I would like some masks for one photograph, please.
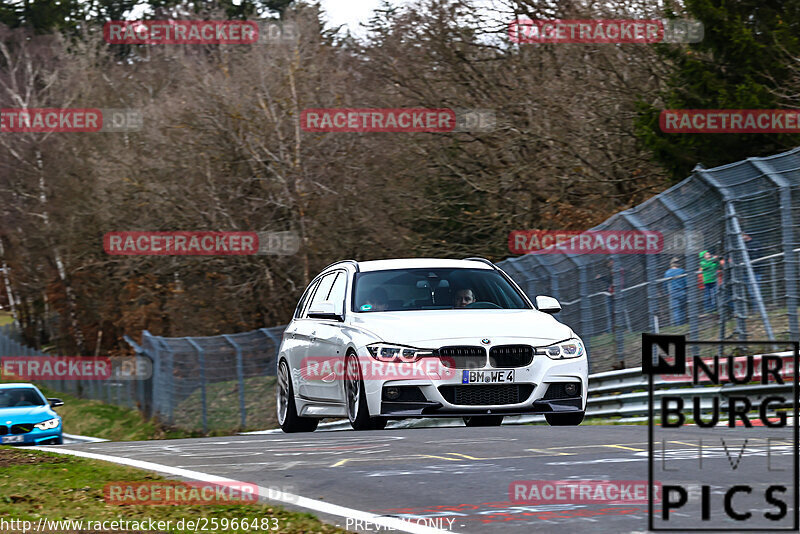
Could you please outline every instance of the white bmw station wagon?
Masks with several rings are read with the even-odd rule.
[[[277,407],[279,424],[285,432],[315,431],[320,418],[347,417],[355,430],[383,429],[389,419],[428,417],[461,417],[468,427],[501,425],[505,415],[543,414],[550,425],[580,425],[586,408],[588,369],[586,348],[577,334],[551,316],[562,308],[555,298],[538,295],[534,305],[510,277],[489,261],[479,257],[462,260],[438,259],[399,259],[358,262],[350,260],[334,263],[323,270],[306,289],[283,336],[277,361]]]

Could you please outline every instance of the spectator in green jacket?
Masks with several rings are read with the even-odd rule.
[[[712,312],[716,307],[716,297],[717,275],[720,265],[718,256],[712,255],[708,250],[700,252],[700,270],[702,274],[704,289],[704,308],[706,313]]]

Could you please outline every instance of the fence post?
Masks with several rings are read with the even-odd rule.
[[[535,295],[531,296],[528,289],[528,282],[532,280],[523,276],[527,274],[517,267],[513,261],[509,260],[500,268],[511,277],[529,298],[531,301],[535,300]],[[509,270],[513,268],[513,272]]]
[[[695,167],[696,174],[708,184],[719,191],[725,205],[725,216],[731,220],[734,237],[737,248],[741,248],[746,271],[749,278],[755,300],[764,324],[766,333],[770,340],[774,339],[771,327],[755,277],[743,239],[741,235],[741,230],[733,203],[734,195],[701,166],[699,165]]]
[[[280,339],[271,332],[270,332],[268,328],[260,328],[259,331],[267,337],[273,342],[274,348],[274,364],[271,370],[277,374],[277,359],[279,354],[280,346]],[[267,376],[276,376],[271,373]]]
[[[579,266],[579,291],[582,296],[580,302],[581,334],[588,355],[590,351],[590,341],[591,337],[594,333],[593,324],[591,320],[591,309],[588,295],[590,294],[588,278],[587,266],[582,260]],[[591,359],[588,359],[589,367],[591,370]]]
[[[202,419],[203,433],[207,434],[208,430],[207,419],[206,383],[205,362],[204,350],[191,338],[185,338],[195,349],[198,355],[201,379],[201,392],[202,414]]]
[[[246,416],[245,395],[245,391],[243,365],[243,357],[241,347],[228,335],[223,335],[225,340],[234,347],[236,354],[236,363],[237,377],[239,388],[239,398],[241,421],[241,427],[242,429],[246,428]]]
[[[163,406],[159,411],[166,411],[168,424],[174,424],[174,400],[175,396],[174,379],[174,352],[162,337],[154,337],[157,344],[160,344],[165,350],[167,354],[165,361],[165,368],[160,374],[165,378],[163,387],[159,388],[159,403]],[[159,351],[159,361],[160,359],[160,349]],[[154,381],[154,391],[156,386]]]
[[[797,309],[798,305],[797,284],[798,277],[797,264],[797,258],[794,252],[794,233],[792,217],[791,187],[789,182],[764,160],[749,159],[748,161],[761,172],[779,188],[781,223],[781,238],[783,254],[787,311],[789,322],[790,339],[797,340],[800,336],[800,329],[798,325],[798,316]]]
[[[135,356],[137,359],[137,371],[138,369],[138,359],[146,357],[150,360],[151,376],[145,379],[137,378],[135,388],[129,385],[129,393],[132,397],[133,407],[136,407],[137,401],[139,409],[146,419],[150,419],[153,415],[152,404],[153,400],[152,395],[153,390],[152,385],[154,382],[158,364],[154,357],[150,356],[143,347],[135,343],[129,336],[125,335],[124,340],[134,348]],[[145,383],[148,379],[151,385],[150,390],[151,397],[148,398]],[[143,333],[143,344],[145,343]],[[134,399],[134,390],[135,392],[135,402]]]
[[[733,237],[736,243],[736,248],[741,251],[744,267],[749,281],[749,287],[752,293],[765,327],[766,334],[769,340],[774,340],[774,336],[762,297],[761,293],[743,238],[737,215],[732,203],[728,203],[727,210],[731,221],[733,233]]]
[[[618,363],[624,368],[625,351],[624,334],[625,332],[623,326],[624,321],[622,284],[623,280],[618,255],[610,254],[613,265],[610,272],[611,276],[613,292],[609,297],[612,304],[612,325],[617,354]]]
[[[138,388],[140,392],[141,398],[148,418],[158,415],[163,417],[160,395],[160,392],[163,388],[164,379],[160,351],[157,340],[145,329],[142,334],[142,353],[150,357],[152,365],[152,375],[149,381],[149,389],[144,383]],[[153,353],[148,352],[148,346]]]
[[[662,194],[656,197],[667,210],[680,220],[683,226],[682,230],[687,232],[686,247],[684,257],[684,262],[687,279],[687,305],[689,325],[689,334],[691,339],[699,339],[699,320],[701,300],[701,296],[697,286],[697,272],[699,268],[699,252],[693,239],[694,225],[692,219],[686,214],[684,209],[679,207],[667,194]],[[700,353],[697,345],[692,345],[691,351],[694,356]]]
[[[648,281],[646,286],[647,300],[647,311],[649,318],[648,323],[652,325],[655,333],[658,327],[656,318],[657,312],[656,304],[657,302],[657,290],[656,281],[659,277],[656,271],[655,258],[652,254],[645,254],[645,277]],[[641,221],[638,216],[627,212],[622,212],[621,215],[632,227],[639,231],[647,231],[648,229]]]
[[[728,208],[730,204],[725,202],[725,217],[724,250],[727,255],[724,262],[723,269],[722,283],[717,289],[716,299],[719,319],[719,340],[726,339],[726,318],[728,309],[733,308],[733,317],[735,321],[734,334],[739,340],[744,340],[746,336],[746,315],[742,307],[743,298],[740,294],[741,284],[739,277],[739,270],[736,265],[736,254],[738,250],[738,244],[735,238],[735,233]],[[723,354],[724,345],[720,345],[718,352],[721,358]]]

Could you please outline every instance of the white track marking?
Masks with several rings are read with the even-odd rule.
[[[414,534],[451,534],[451,531],[426,526],[390,517],[383,516],[279,491],[265,487],[259,486],[259,495],[268,496],[272,500],[286,503],[322,513],[366,522]],[[67,449],[63,448],[39,447],[20,447],[22,448],[70,455],[115,463],[199,481],[210,482],[243,483],[236,480],[171,466],[127,458]]]

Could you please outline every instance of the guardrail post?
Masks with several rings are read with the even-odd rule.
[[[240,346],[228,335],[223,335],[225,340],[234,347],[236,354],[236,366],[239,391],[239,398],[241,421],[241,427],[242,429],[246,428],[246,417],[245,394],[245,390],[243,366],[243,358],[241,346]]]
[[[208,434],[207,415],[206,384],[205,361],[204,350],[191,338],[185,338],[195,349],[198,355],[200,372],[201,384],[202,421],[203,433]]]

